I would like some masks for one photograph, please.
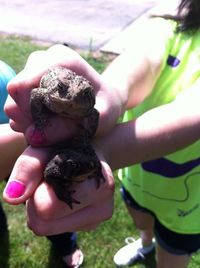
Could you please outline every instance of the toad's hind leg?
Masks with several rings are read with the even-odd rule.
[[[68,204],[68,205],[72,210],[73,208],[73,204],[80,204],[80,201],[79,201],[73,197],[73,194],[77,191],[70,189],[71,185],[69,184],[61,184],[60,187],[57,183],[57,185],[53,187],[53,188],[58,199],[59,199],[67,204]]]
[[[99,120],[99,112],[94,108],[88,117],[85,118],[84,127],[86,135],[90,140],[95,134],[98,126]]]

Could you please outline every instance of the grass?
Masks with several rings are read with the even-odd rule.
[[[64,268],[59,258],[53,250],[48,240],[44,237],[37,237],[26,227],[26,218],[24,205],[15,206],[11,206],[2,202],[3,207],[7,218],[7,229],[6,222],[2,221],[0,225],[0,268]],[[115,209],[112,219],[102,224],[97,230],[89,232],[82,232],[78,233],[79,244],[85,255],[85,259],[83,267],[92,268],[115,268],[112,259],[115,252],[123,245],[125,236],[133,236],[138,237],[138,234],[126,210],[119,193],[120,184],[116,179]],[[35,44],[28,39],[21,38],[14,36],[2,36],[0,39],[0,59],[6,62],[18,72],[23,68],[28,56],[32,51],[45,48],[44,46]],[[106,56],[97,57],[90,53],[83,55],[89,63],[95,67],[100,72],[104,69],[109,60]],[[195,255],[191,260],[190,268],[196,268],[200,267],[200,255]],[[145,267],[154,268],[151,258],[146,266],[139,264],[133,267],[140,268]],[[6,183],[2,182],[0,186],[1,193]]]

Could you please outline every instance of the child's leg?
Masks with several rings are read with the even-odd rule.
[[[190,259],[189,255],[175,255],[168,252],[164,249],[158,245],[157,246],[157,268],[186,268],[188,265]]]
[[[147,254],[149,254],[154,251],[155,245],[153,239],[154,231],[153,233],[154,227],[154,217],[150,213],[146,211],[137,204],[132,198],[128,192],[123,188],[121,192],[129,213],[132,218],[135,225],[140,233],[140,238],[136,240],[131,237],[126,238],[125,241],[127,245],[120,248],[114,256],[113,260],[116,265],[122,267],[126,266],[126,267],[146,258]]]
[[[66,232],[68,233],[64,233],[56,235],[49,236],[47,237],[51,242],[54,248],[62,258],[64,262],[69,266],[67,267],[79,267],[83,261],[83,255],[82,251],[78,248],[76,233]]]
[[[74,233],[67,232],[67,233],[58,234],[58,235],[47,236],[47,237],[51,242],[55,250],[62,256],[68,255],[75,251],[76,248],[78,247],[77,244],[76,234]]]
[[[152,244],[152,240],[154,236],[154,230],[153,232],[154,226],[154,219],[152,215],[148,213],[144,212],[142,212],[133,208],[126,204],[129,213],[133,219],[135,225],[140,233],[140,236],[142,240],[142,245],[144,246],[148,246]]]

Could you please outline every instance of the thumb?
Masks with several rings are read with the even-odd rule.
[[[37,187],[40,183],[43,178],[43,171],[45,166],[49,159],[49,150],[46,148],[36,148],[29,146],[24,152],[17,160],[14,167],[6,186],[4,190],[3,195],[4,201],[10,204],[17,205],[25,202],[34,192]]]

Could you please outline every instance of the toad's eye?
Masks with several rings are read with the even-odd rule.
[[[69,85],[67,84],[62,83],[64,82],[59,81],[58,86],[58,91],[60,95],[66,94],[67,90],[69,87]]]

